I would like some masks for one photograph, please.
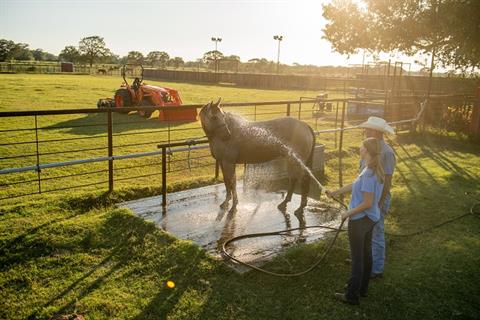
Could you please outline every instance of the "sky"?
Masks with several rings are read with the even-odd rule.
[[[145,55],[152,51],[165,51],[172,57],[179,56],[187,60],[195,60],[202,57],[205,52],[216,49],[211,37],[218,37],[222,39],[218,44],[218,50],[225,55],[238,55],[243,63],[253,58],[264,58],[277,61],[277,41],[273,39],[273,35],[283,35],[283,40],[280,47],[280,62],[288,64],[339,65],[362,64],[363,53],[349,57],[333,52],[328,41],[322,38],[326,22],[322,15],[322,4],[328,0],[153,0],[0,0],[0,38],[29,44],[32,49],[40,48],[57,56],[66,45],[78,46],[80,38],[95,35],[103,37],[108,48],[122,57],[130,51],[140,51]],[[382,60],[414,62],[412,57],[381,55]],[[367,56],[366,62],[372,62],[371,58]],[[418,69],[418,66],[412,65],[412,70]]]

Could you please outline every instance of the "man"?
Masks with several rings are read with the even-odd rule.
[[[360,128],[364,128],[364,134],[366,138],[374,137],[380,140],[381,148],[381,161],[385,174],[385,178],[383,190],[378,204],[381,212],[380,220],[374,226],[372,234],[372,261],[373,259],[371,278],[377,278],[383,276],[385,257],[384,217],[388,212],[391,201],[391,196],[390,191],[392,183],[392,178],[396,163],[395,155],[393,149],[383,139],[383,134],[395,134],[394,129],[382,118],[372,116],[365,122],[359,125]],[[360,171],[362,171],[365,165],[363,160],[360,161]]]

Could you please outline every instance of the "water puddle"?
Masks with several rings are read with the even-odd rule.
[[[168,194],[168,204],[166,212],[162,214],[161,196],[151,197],[123,203],[118,206],[131,209],[134,213],[148,221],[154,222],[157,226],[181,239],[190,240],[203,248],[212,256],[221,259],[221,249],[224,242],[233,237],[245,234],[276,231],[294,228],[304,225],[308,226],[321,224],[336,227],[340,224],[338,206],[324,203],[310,198],[304,212],[303,219],[299,220],[293,213],[300,204],[300,195],[294,194],[285,214],[278,210],[277,206],[283,199],[285,192],[268,192],[260,189],[243,191],[241,182],[237,185],[239,200],[236,213],[231,215],[226,211],[222,210],[218,207],[225,197],[225,186],[221,184]],[[241,260],[259,266],[281,252],[287,247],[300,243],[308,243],[325,237],[328,231],[320,228],[294,231],[286,235],[244,239],[229,245],[228,251]],[[244,267],[237,265],[235,269],[240,272],[248,270]]]

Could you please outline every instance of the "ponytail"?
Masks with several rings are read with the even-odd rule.
[[[385,178],[385,174],[381,160],[381,149],[380,140],[373,138],[367,138],[362,142],[364,147],[365,147],[370,156],[370,159],[366,165],[373,171],[380,183],[384,183]]]

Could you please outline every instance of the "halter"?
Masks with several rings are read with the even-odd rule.
[[[218,125],[212,129],[210,130],[208,130],[207,136],[211,136],[218,130],[224,127],[226,127],[228,130],[228,127],[226,123],[226,122],[223,123]]]

